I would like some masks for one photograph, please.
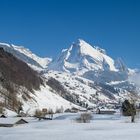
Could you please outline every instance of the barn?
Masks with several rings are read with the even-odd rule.
[[[114,115],[112,114],[116,113],[116,111],[112,109],[99,109],[99,107],[96,111],[96,114],[103,114]]]
[[[1,118],[7,118],[3,113],[0,117]]]
[[[17,125],[24,124],[28,123],[26,120],[17,118],[0,118],[0,127],[12,127]]]

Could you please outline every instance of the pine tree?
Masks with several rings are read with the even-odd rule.
[[[131,122],[134,122],[135,121],[136,109],[134,103],[131,103],[127,100],[125,100],[122,104],[122,112],[124,116],[131,116]]]

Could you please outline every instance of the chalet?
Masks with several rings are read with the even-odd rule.
[[[71,109],[67,109],[63,112],[68,113],[72,112],[71,111]]]
[[[1,118],[7,118],[3,113],[0,117]]]
[[[71,108],[71,113],[76,113],[80,110],[74,107]]]
[[[94,105],[90,106],[89,107],[88,105],[87,110],[91,111],[95,111],[97,107]]]
[[[17,125],[24,124],[28,123],[26,120],[17,118],[0,118],[0,127],[12,127]]]
[[[48,109],[47,108],[43,108],[42,111],[43,113],[47,113],[48,111]]]
[[[82,108],[78,110],[81,112],[85,112],[89,111],[85,108]]]
[[[96,111],[96,114],[105,114],[112,115],[117,112],[113,109],[99,109],[99,107]]]
[[[53,114],[49,114],[49,115],[37,117],[39,120],[39,121],[42,120],[52,120],[53,118]]]

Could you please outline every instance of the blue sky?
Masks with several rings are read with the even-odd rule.
[[[114,58],[121,57],[128,66],[134,68],[140,68],[140,54],[139,56],[140,48],[140,4],[139,0],[0,0],[0,42],[4,42],[11,43],[18,45],[22,45],[28,48],[39,56],[43,56],[54,57],[64,48],[68,48],[71,44],[71,43],[79,38],[81,38],[88,42],[92,45],[97,45],[103,48],[107,51],[110,56]]]

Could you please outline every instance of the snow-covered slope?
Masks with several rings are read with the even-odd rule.
[[[75,104],[85,107],[88,106],[97,106],[101,104],[103,105],[111,103],[116,103],[120,101],[120,99],[130,98],[129,97],[130,93],[131,94],[126,88],[119,84],[121,84],[121,82],[116,83],[119,85],[107,84],[103,84],[94,82],[96,81],[89,80],[80,76],[76,75],[72,75],[71,73],[63,72],[51,71],[47,71],[49,72],[45,74],[46,79],[53,78],[58,81],[57,84],[58,86],[58,82],[63,86],[65,93],[64,93],[66,96],[68,92],[69,97],[65,97],[67,98],[65,99],[71,99],[69,100]],[[64,98],[65,98],[62,92],[58,92],[56,93],[61,93],[60,95]],[[51,84],[55,85],[55,82],[51,83]],[[126,84],[125,82],[126,87],[130,83]],[[70,100],[72,99],[72,101]]]
[[[49,69],[54,70],[69,72],[83,72],[91,70],[103,70],[118,71],[118,69],[116,69],[114,60],[107,55],[106,54],[105,50],[101,49],[98,47],[93,47],[84,41],[80,39],[79,38],[78,42],[72,44],[70,48],[68,49],[62,50],[62,52],[58,58],[51,63],[50,62]]]
[[[47,68],[48,64],[52,61],[51,60],[50,58],[42,58],[34,54],[28,49],[25,48],[21,46],[16,46],[11,44],[1,43],[0,42],[0,47],[1,47],[6,51],[12,54],[19,59],[23,61],[33,68],[34,70],[38,70],[39,71],[45,68]]]
[[[30,93],[31,100],[26,101],[21,98],[19,99],[22,101],[23,105],[23,109],[25,112],[28,111],[28,113],[33,114],[36,109],[40,109],[40,110],[44,108],[48,109],[49,111],[50,109],[54,111],[54,112],[59,109],[63,109],[64,110],[70,108],[75,107],[77,106],[68,101],[63,98],[54,92],[52,90],[49,86],[45,85],[46,86],[41,86],[40,90],[36,91],[35,92],[34,94]]]

